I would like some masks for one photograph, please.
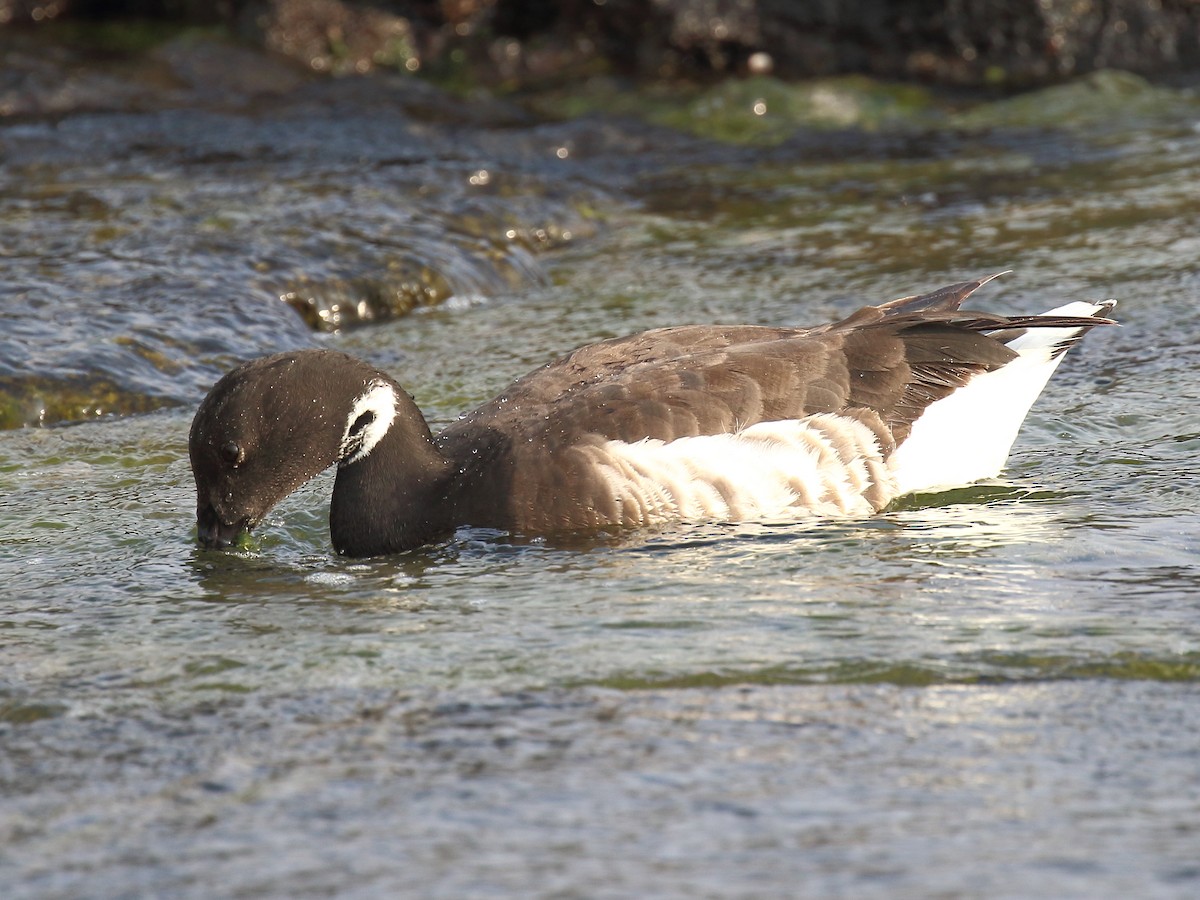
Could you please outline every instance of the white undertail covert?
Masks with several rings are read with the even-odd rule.
[[[1006,343],[1019,356],[998,370],[977,375],[950,395],[931,404],[914,423],[908,437],[888,460],[900,495],[920,491],[932,491],[967,485],[1000,474],[1026,416],[1062,359],[1066,350],[1086,328],[1028,328]],[[1049,311],[1043,315],[1089,317],[1107,312],[1113,304],[1096,304],[1078,301]]]

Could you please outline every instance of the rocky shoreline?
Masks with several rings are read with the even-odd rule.
[[[707,79],[733,74],[770,74],[787,79],[852,73],[945,85],[1017,89],[1047,84],[1101,69],[1117,68],[1164,80],[1190,79],[1200,67],[1200,6],[1189,0],[939,0],[858,0],[841,4],[781,0],[268,0],[0,0],[0,32],[71,25],[78,34],[131,19],[183,26],[219,26],[244,41],[319,73],[362,74],[378,69],[424,73],[468,87],[535,88],[597,74],[646,79],[678,78]]]

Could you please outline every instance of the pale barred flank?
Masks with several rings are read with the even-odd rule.
[[[802,419],[759,423],[735,433],[680,438],[669,442],[648,439],[636,442],[608,441],[585,450],[591,463],[603,475],[621,519],[609,524],[642,525],[677,520],[747,521],[752,520],[786,521],[815,517],[864,516],[880,511],[896,494],[894,480],[883,459],[876,433],[857,418],[832,414],[819,414]]]

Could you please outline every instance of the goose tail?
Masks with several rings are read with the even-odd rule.
[[[1012,360],[998,369],[978,374],[953,393],[929,405],[913,425],[908,437],[888,459],[900,494],[938,490],[967,485],[1000,474],[1025,417],[1068,350],[1094,326],[1114,323],[1107,315],[1116,303],[1076,301],[1035,316],[1009,320],[1019,327],[995,328],[988,333],[1017,354]]]

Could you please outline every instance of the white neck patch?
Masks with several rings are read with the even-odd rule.
[[[376,381],[369,384],[365,392],[356,399],[348,416],[338,455],[340,465],[351,465],[367,457],[392,426],[396,415],[396,396],[394,388],[386,382]]]

